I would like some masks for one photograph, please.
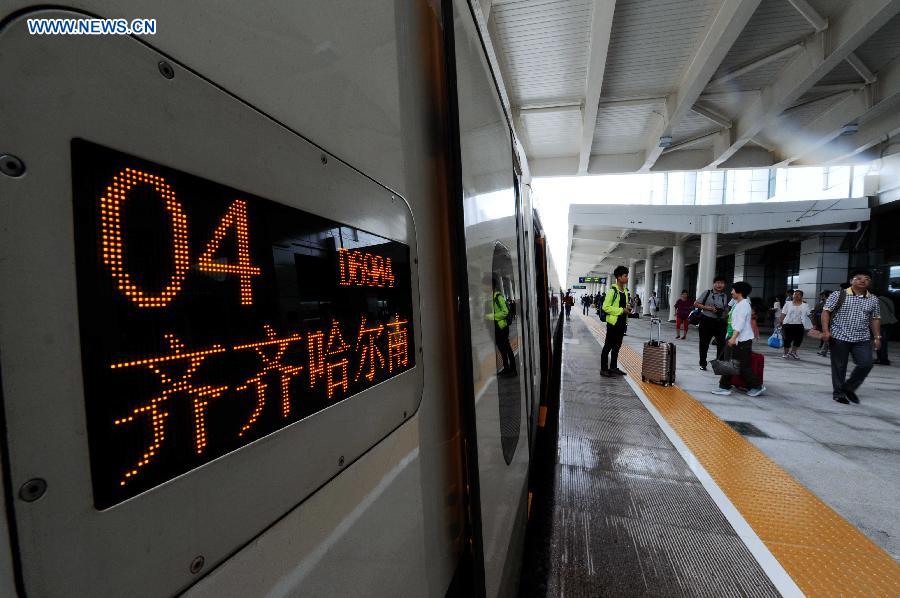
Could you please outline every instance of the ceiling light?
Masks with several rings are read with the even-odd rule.
[[[661,136],[659,140],[659,148],[668,148],[673,144],[673,140],[672,136]]]
[[[841,128],[840,133],[841,136],[851,135],[857,133],[859,129],[858,123],[850,123],[846,124]]]

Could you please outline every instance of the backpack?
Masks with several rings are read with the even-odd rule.
[[[695,307],[691,312],[688,317],[688,321],[690,325],[697,326],[700,324],[702,317],[702,311],[699,307]],[[711,289],[706,291],[703,297],[699,302],[704,305],[708,298],[711,292]]]
[[[846,294],[846,289],[842,289],[838,291],[839,295],[837,302],[833,310],[831,310],[830,318],[829,323],[829,329],[833,323],[833,317],[839,310],[843,305],[845,300]]]
[[[606,293],[601,295],[602,301],[601,299],[600,305],[598,309],[598,313],[601,321],[607,322],[607,312],[603,311],[602,307],[605,302]],[[615,301],[617,293],[615,287],[612,287],[613,297],[613,301]]]

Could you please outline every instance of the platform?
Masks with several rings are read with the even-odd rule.
[[[881,547],[848,522],[878,500],[886,504],[896,493],[897,475],[890,476],[891,441],[883,440],[879,460],[844,447],[850,457],[835,453],[830,462],[817,454],[818,471],[808,463],[810,451],[833,450],[811,436],[801,439],[791,416],[818,428],[817,434],[846,432],[838,421],[823,425],[821,418],[864,417],[866,425],[894,425],[891,406],[879,398],[891,377],[876,370],[868,382],[873,396],[853,413],[842,414],[831,407],[830,394],[804,383],[805,397],[774,408],[789,399],[779,392],[782,377],[797,384],[799,367],[826,370],[820,363],[780,362],[767,368],[768,403],[743,396],[717,397],[708,393],[717,379],[697,367],[696,339],[679,342],[677,385],[671,389],[640,382],[640,349],[650,322],[633,320],[618,365],[631,376],[609,380],[599,376],[599,356],[605,326],[594,316],[574,315],[565,325],[556,461],[552,500],[543,504],[553,512],[533,515],[552,519],[543,525],[548,536],[538,550],[543,560],[533,575],[549,596],[685,596],[854,595],[900,595],[900,567],[889,553],[897,518],[883,511],[884,537],[859,524]],[[748,440],[717,417],[761,426],[773,437]],[[855,511],[833,497],[855,480],[863,482]],[[782,442],[807,443],[807,454],[782,455],[797,452]],[[665,326],[664,337],[674,337],[674,326]],[[836,483],[846,470],[850,479]]]
[[[830,359],[816,354],[817,341],[806,338],[799,352],[800,361],[781,359],[782,350],[767,347],[767,334],[754,343],[754,351],[765,355],[765,395],[753,399],[740,392],[724,397],[710,394],[718,379],[711,370],[699,371],[698,329],[692,327],[687,341],[674,341],[674,324],[663,322],[663,339],[678,343],[677,385],[724,421],[749,424],[756,430],[746,428],[745,438],[896,559],[900,561],[900,506],[896,499],[900,494],[900,402],[897,395],[900,382],[900,342],[888,345],[894,358],[890,366],[875,366],[860,389],[861,405],[842,405],[831,400]],[[631,321],[625,343],[639,353],[649,333],[649,318]],[[709,358],[713,358],[715,347],[710,347]],[[595,316],[591,323],[600,324]]]

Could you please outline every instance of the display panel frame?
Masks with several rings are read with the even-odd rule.
[[[32,479],[46,480],[48,490],[35,502],[16,501],[15,516],[24,587],[33,595],[170,595],[183,590],[268,527],[415,414],[422,397],[423,371],[421,364],[322,411],[102,511],[93,505],[81,361],[74,251],[70,141],[81,138],[408,245],[410,249],[412,309],[417,357],[422,346],[414,222],[405,199],[143,43],[127,37],[32,37],[20,22],[24,15],[0,33],[0,77],[9,84],[3,87],[4,115],[0,135],[27,164],[27,176],[0,181],[0,251],[5,258],[0,265],[0,348],[10,482],[15,489]],[[156,64],[166,59],[176,68],[173,80],[161,76]],[[197,574],[190,569],[198,554],[204,557],[204,568]],[[66,11],[45,11],[42,16],[78,17]],[[26,69],[14,56],[34,56]]]
[[[76,262],[83,369],[95,508],[108,508],[235,451],[413,368],[416,362],[408,245],[80,139],[71,140]]]

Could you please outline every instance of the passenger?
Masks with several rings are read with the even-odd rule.
[[[555,318],[559,313],[559,299],[556,293],[552,293],[550,300],[551,316]]]
[[[879,294],[881,317],[881,346],[878,350],[877,354],[877,358],[874,363],[880,365],[890,365],[888,350],[888,342],[897,322],[894,301],[889,295]]]
[[[591,301],[591,297],[587,294],[583,294],[581,298],[582,308],[583,315],[588,315]]]
[[[676,320],[676,339],[681,339],[686,340],[686,336],[688,331],[689,325],[688,318],[691,311],[693,310],[694,302],[689,296],[688,289],[682,290],[680,298],[675,302]],[[683,334],[680,332],[683,326]]]
[[[726,314],[728,299],[725,290],[725,279],[718,275],[714,280],[713,289],[706,290],[693,305],[701,309],[702,318],[699,325],[700,345],[699,344],[700,358],[699,362],[701,370],[707,371],[707,357],[710,341],[715,337],[717,359],[721,359],[725,347],[726,329]]]
[[[502,288],[496,275],[491,278],[493,291],[492,296],[492,306],[488,318],[494,322],[494,331],[495,343],[501,355],[503,368],[498,372],[497,376],[517,376],[517,371],[514,352],[509,341],[510,325],[510,313],[508,303],[502,292],[498,289]]]
[[[758,322],[760,310],[758,306],[754,306],[751,301],[751,325],[754,335],[753,340],[759,339],[760,335],[758,326]],[[730,318],[730,311],[729,313],[729,320]]]
[[[782,304],[778,297],[774,296],[772,302],[772,307],[770,310],[771,319],[771,323],[772,329],[776,327],[779,320],[780,320]]]
[[[782,310],[780,321],[784,337],[782,358],[799,360],[798,350],[804,339],[806,329],[811,328],[812,324],[809,317],[811,310],[808,304],[803,301],[803,292],[795,289],[791,302],[786,304]]]
[[[734,282],[731,295],[735,302],[734,308],[730,312],[730,321],[732,333],[727,342],[726,358],[740,361],[740,374],[748,385],[747,395],[753,397],[763,394],[766,390],[751,366],[751,358],[753,338],[753,332],[751,320],[751,308],[748,296],[752,289],[749,283],[742,281]],[[712,394],[723,395],[731,395],[731,375],[722,375],[720,379],[718,388],[713,390]]]
[[[649,309],[651,318],[655,318],[658,316],[659,306],[659,301],[656,295],[656,292],[652,292],[648,300]]]
[[[762,298],[758,297],[750,297],[751,309],[751,322],[754,333],[754,340],[759,339],[760,333],[759,334],[758,322],[761,314],[764,310],[764,306]]]
[[[821,332],[823,330],[822,326],[821,317],[825,303],[831,292],[830,290],[825,290],[820,293],[818,301],[814,307],[813,312],[813,325],[815,329]],[[816,353],[821,356],[826,356],[828,353],[829,344],[824,339],[820,338],[819,342],[819,346]]]
[[[847,290],[833,292],[827,300],[822,313],[823,339],[830,343],[833,399],[838,402],[844,404],[861,402],[855,393],[873,367],[872,341],[876,350],[880,349],[881,344],[880,321],[880,302],[874,294],[868,292],[868,287],[871,281],[871,274],[864,270],[855,270],[851,276],[851,285]],[[845,380],[848,361],[851,354],[856,365],[849,379]]]
[[[563,299],[563,303],[565,310],[565,317],[567,321],[570,317],[570,313],[571,309],[574,304],[574,299],[571,295],[571,291],[566,291],[565,295]]]
[[[601,354],[601,375],[605,377],[616,375],[626,376],[626,373],[617,367],[617,358],[627,327],[627,319],[631,311],[628,291],[627,287],[629,271],[627,267],[620,265],[613,272],[616,282],[608,288],[601,310],[606,313],[607,330],[604,344]]]

